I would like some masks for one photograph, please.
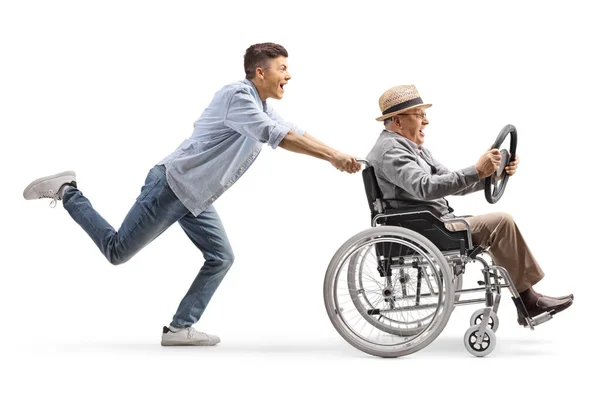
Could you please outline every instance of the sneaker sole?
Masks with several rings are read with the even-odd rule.
[[[221,342],[220,341],[215,343],[200,343],[180,342],[169,342],[161,341],[161,346],[214,346]]]
[[[34,186],[44,181],[53,179],[58,178],[62,176],[69,175],[73,176],[75,178],[76,175],[74,171],[65,171],[60,173],[50,176],[43,177],[35,180],[28,185],[23,192],[23,197],[25,197],[27,192]]]

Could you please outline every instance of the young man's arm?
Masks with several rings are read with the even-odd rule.
[[[326,146],[325,144],[319,141],[319,140],[312,136],[307,133],[304,133],[304,137],[305,137],[319,144]]]
[[[325,145],[306,138],[291,129],[289,123],[283,124],[271,118],[272,112],[266,113],[259,108],[251,94],[243,89],[233,93],[225,112],[224,125],[241,134],[267,144],[274,148],[281,147],[287,150],[308,155],[328,161],[339,170],[351,173],[357,172],[361,167],[353,157],[339,152]]]
[[[355,158],[333,149],[307,134],[301,135],[293,131],[289,131],[280,142],[279,146],[286,150],[311,156],[328,161],[339,170],[354,174],[362,168]]]
[[[354,158],[340,152],[331,148],[292,123],[285,121],[268,103],[266,114],[275,121],[289,128],[289,133],[284,138],[285,142],[279,146],[290,151],[305,154],[331,162],[337,169],[351,173],[358,172],[361,168]],[[289,134],[293,133],[297,136],[302,137],[309,140],[302,140]],[[347,163],[351,160],[350,164]]]

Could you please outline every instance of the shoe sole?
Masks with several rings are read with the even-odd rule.
[[[23,192],[23,197],[25,198],[26,197],[26,193],[34,186],[42,182],[47,180],[51,180],[66,175],[72,175],[74,178],[76,175],[74,171],[65,171],[60,173],[50,176],[43,177],[35,180],[28,185]]]
[[[199,343],[179,342],[167,342],[161,341],[161,346],[214,346],[221,342],[211,343]]]

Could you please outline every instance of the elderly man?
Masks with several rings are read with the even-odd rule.
[[[246,79],[226,85],[216,93],[212,101],[195,123],[192,135],[170,154],[149,170],[143,189],[117,232],[92,206],[90,202],[77,187],[74,172],[67,172],[41,178],[28,185],[23,194],[26,199],[52,198],[54,205],[59,199],[72,217],[92,239],[109,262],[116,265],[127,261],[175,222],[179,224],[194,244],[203,254],[205,261],[189,290],[182,300],[169,326],[164,326],[161,344],[167,346],[192,345],[206,346],[220,343],[220,337],[197,331],[192,327],[201,317],[215,291],[233,263],[234,256],[221,220],[212,204],[245,173],[258,156],[264,143],[275,149],[279,147],[328,161],[338,170],[353,173],[361,169],[355,158],[329,147],[294,125],[282,119],[267,102],[268,98],[281,99],[285,91],[284,87],[291,78],[287,62],[288,53],[283,46],[272,43],[260,43],[249,47],[244,57]]]
[[[426,206],[443,219],[454,218],[453,211],[445,197],[449,195],[463,195],[484,189],[483,180],[499,169],[501,157],[499,149],[489,149],[472,165],[456,171],[451,171],[433,158],[431,152],[423,147],[425,136],[424,131],[429,122],[424,110],[432,106],[423,102],[415,86],[405,85],[391,88],[380,97],[379,104],[382,114],[377,120],[383,121],[385,127],[367,158],[373,166],[384,198],[391,207],[409,210]],[[528,248],[516,224],[510,215],[505,213],[491,213],[465,218],[471,229],[474,244],[487,248],[497,264],[506,268],[517,288],[531,317],[553,310],[559,312],[569,307],[573,301],[573,294],[556,298],[539,294],[532,287],[543,278],[544,274]],[[517,156],[506,168],[506,173],[512,175],[516,172],[519,161]],[[446,223],[447,228],[451,230],[465,229],[461,223]],[[524,319],[519,316],[519,324],[525,325]]]

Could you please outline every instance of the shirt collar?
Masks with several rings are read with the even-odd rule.
[[[418,155],[421,153],[422,149],[420,149],[418,145],[410,140],[407,139],[399,134],[395,132],[384,129],[384,132],[387,132],[393,135],[395,139],[399,141],[410,148],[411,149]]]
[[[267,107],[267,105],[266,101],[261,100],[259,95],[258,90],[253,82],[247,79],[242,80],[246,85],[250,86],[252,93],[256,101],[263,106],[263,111],[266,111]]]

